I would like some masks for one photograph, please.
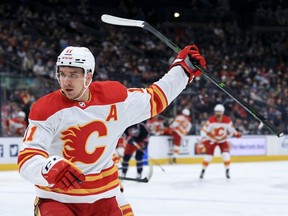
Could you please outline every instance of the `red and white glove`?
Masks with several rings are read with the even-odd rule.
[[[191,62],[194,62],[201,65],[202,67],[206,69],[206,62],[199,52],[199,50],[197,46],[193,44],[194,45],[189,45],[179,52],[176,58],[172,64],[171,63],[170,69],[175,66],[178,65],[180,65],[184,70],[189,78],[189,79],[188,83],[192,82],[192,81],[195,76],[199,76],[202,74],[201,71],[194,67],[193,63]]]
[[[80,188],[80,184],[85,181],[85,177],[81,171],[81,170],[77,168],[74,164],[63,158],[56,156],[52,156],[47,159],[47,160],[46,164],[42,167],[42,174],[49,184],[49,187],[60,188],[60,189],[65,191],[73,189],[78,189]]]
[[[243,135],[238,131],[234,133],[233,136],[234,137],[239,138]]]

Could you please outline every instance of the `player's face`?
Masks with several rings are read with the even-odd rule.
[[[218,119],[222,118],[223,114],[224,113],[216,111],[215,114],[216,118]]]
[[[18,121],[22,123],[23,121],[24,123],[25,119],[24,117],[19,117],[18,115]]]
[[[72,67],[59,67],[59,72],[58,70],[59,75],[59,79],[61,88],[65,95],[70,99],[76,98],[81,94],[84,87],[84,75],[83,70],[82,68]]]

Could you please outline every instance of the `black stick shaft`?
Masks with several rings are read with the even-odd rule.
[[[146,177],[142,179],[133,178],[127,177],[123,177],[119,176],[118,178],[121,180],[133,181],[137,182],[148,183],[149,181],[150,180],[146,178]]]
[[[283,135],[285,134],[281,131],[263,116],[257,112],[257,111],[241,98],[231,89],[218,79],[210,72],[205,69],[196,63],[193,63],[194,66],[201,71],[203,75],[233,99],[239,104],[247,111],[258,120],[261,122],[275,134],[279,137],[285,136]],[[177,53],[181,50],[178,46],[171,41],[165,36],[148,23],[144,21],[144,26],[143,28],[155,35],[157,37]]]

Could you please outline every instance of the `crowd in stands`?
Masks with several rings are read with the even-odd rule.
[[[47,93],[55,90],[59,87],[57,82],[54,78],[54,67],[57,56],[63,48],[69,45],[88,47],[94,54],[96,58],[95,80],[117,80],[128,87],[145,87],[158,79],[167,71],[176,54],[163,43],[149,33],[137,28],[127,28],[105,24],[100,21],[101,11],[97,11],[97,6],[95,2],[87,0],[78,1],[66,0],[47,0],[46,5],[36,1],[25,0],[0,5],[0,72],[1,82],[8,82],[3,77],[15,77],[20,81],[1,92],[2,136],[8,136],[9,121],[19,115],[19,111],[24,111],[26,122],[31,104],[40,97]],[[132,6],[126,3],[137,1],[112,1],[119,3],[111,8],[120,8],[125,17],[150,20],[164,34],[180,47],[193,43],[197,44],[206,60],[208,70],[210,71],[276,126],[288,133],[288,69],[287,65],[288,55],[288,48],[287,25],[288,21],[287,16],[288,7],[286,1],[277,1],[277,7],[270,7],[269,0],[254,3],[254,11],[250,8],[251,13],[255,12],[250,26],[246,16],[245,23],[236,11],[232,13],[236,16],[230,17],[233,6],[229,0],[216,1],[202,0],[200,1],[189,1],[192,12],[198,7],[218,8],[219,17],[211,12],[212,19],[187,22],[155,22],[161,20],[161,13],[151,13]],[[198,134],[201,127],[213,111],[215,104],[222,103],[226,108],[226,113],[235,121],[235,127],[240,129],[243,134],[268,134],[272,133],[266,128],[258,129],[259,122],[237,103],[204,77],[202,76],[189,85],[185,90],[162,114],[165,119],[173,118],[184,108],[191,110],[192,124],[191,134]],[[263,24],[261,28],[256,24],[260,22]],[[254,1],[245,0],[250,4]]]

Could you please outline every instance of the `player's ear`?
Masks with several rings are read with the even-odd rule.
[[[91,80],[93,75],[92,72],[88,72],[86,76],[86,80],[89,81]]]

